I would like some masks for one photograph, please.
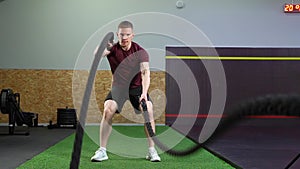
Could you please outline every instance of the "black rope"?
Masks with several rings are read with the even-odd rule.
[[[300,95],[293,94],[287,95],[279,94],[281,95],[269,95],[248,100],[240,104],[233,108],[231,112],[223,118],[214,132],[204,143],[199,143],[184,150],[174,150],[170,148],[161,142],[160,142],[153,131],[151,124],[149,120],[149,115],[146,104],[145,100],[141,100],[141,105],[143,109],[143,115],[145,120],[145,124],[149,134],[152,138],[158,148],[170,155],[177,156],[183,156],[188,155],[193,153],[199,149],[202,148],[209,143],[226,130],[235,123],[239,121],[247,116],[256,115],[276,115],[291,116],[295,116],[300,117]]]
[[[243,119],[248,116],[261,116],[265,115],[286,116],[291,116],[300,117],[300,95],[296,94],[278,94],[276,95],[268,95],[250,99],[243,102],[239,104],[232,108],[231,112],[226,115],[221,121],[219,125],[215,131],[207,141],[202,144],[207,144],[212,141],[231,126],[237,122]]]
[[[89,103],[91,93],[93,86],[94,80],[99,63],[101,58],[104,51],[107,46],[108,42],[113,42],[114,36],[113,32],[108,32],[105,36],[100,44],[91,67],[89,74],[88,80],[86,86],[85,92],[84,94],[82,103],[79,117],[79,121],[77,124],[73,149],[71,162],[70,165],[70,169],[79,169],[81,151],[82,147],[82,142],[84,131],[85,122]]]

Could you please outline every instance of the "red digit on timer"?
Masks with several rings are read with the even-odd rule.
[[[289,4],[286,4],[284,10],[285,12],[289,12],[293,11],[293,5]]]
[[[294,5],[289,5],[289,10],[290,12],[294,10],[293,7],[294,9]]]

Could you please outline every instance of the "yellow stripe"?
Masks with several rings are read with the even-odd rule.
[[[300,60],[300,57],[249,57],[237,56],[233,57],[225,56],[218,57],[220,56],[167,56],[164,58],[169,59],[192,59],[209,60]]]

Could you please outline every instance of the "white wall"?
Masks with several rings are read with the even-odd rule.
[[[283,4],[291,1],[261,0],[230,0],[222,1],[200,0],[183,0],[185,7],[181,9],[177,9],[175,5],[178,0],[125,0],[127,1],[113,0],[106,1],[98,0],[6,0],[0,3],[0,55],[1,59],[0,64],[0,68],[39,69],[74,69],[78,63],[79,52],[92,35],[102,27],[125,16],[136,13],[147,12],[156,12],[167,13],[184,19],[194,25],[206,35],[214,46],[255,46],[300,47],[300,13],[296,14],[287,14],[283,13]],[[136,41],[147,49],[152,48],[151,55],[151,65],[156,68],[160,69],[164,69],[164,46],[169,45],[184,45],[185,43],[179,42],[169,37],[158,35],[144,34],[136,37]],[[185,25],[179,25],[178,21],[178,26],[174,26],[172,31],[181,35],[189,32],[190,24],[185,31]],[[158,16],[157,21],[163,21],[156,25],[148,25],[147,28],[151,29],[164,27],[168,24],[172,24],[177,25],[174,22],[168,23]],[[143,24],[135,28],[137,34],[143,30]],[[197,41],[198,35],[194,35],[191,40]],[[115,31],[116,25],[111,25],[111,31]],[[145,18],[145,25],[152,21]],[[104,61],[103,68],[107,69],[108,67]],[[95,39],[101,39],[101,36]]]

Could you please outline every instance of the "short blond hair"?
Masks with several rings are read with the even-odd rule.
[[[123,28],[129,28],[133,29],[133,24],[131,22],[127,21],[123,21],[118,25],[118,29]]]

